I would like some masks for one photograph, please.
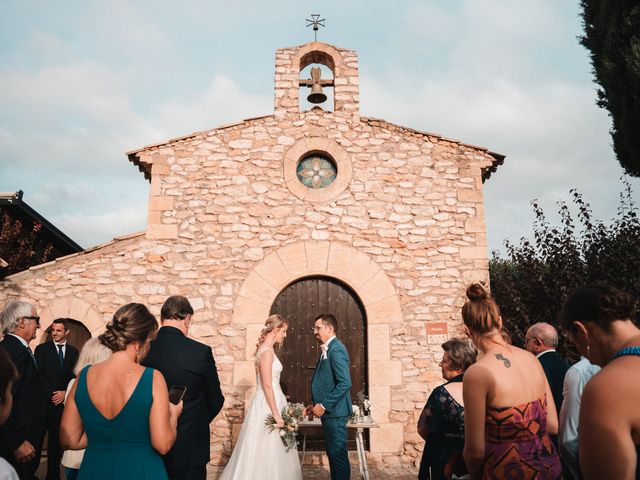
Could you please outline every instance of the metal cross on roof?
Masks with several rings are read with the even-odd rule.
[[[311,14],[312,19],[306,19],[307,23],[306,27],[313,26],[314,34],[314,41],[317,41],[317,30],[318,32],[320,26],[325,28],[325,19],[320,19],[320,14]]]

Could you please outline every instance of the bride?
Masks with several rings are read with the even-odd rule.
[[[293,449],[287,452],[279,434],[279,428],[269,432],[265,425],[265,418],[270,414],[275,418],[278,427],[285,426],[280,411],[288,402],[280,387],[280,375],[283,367],[274,351],[274,345],[281,346],[287,334],[288,324],[282,316],[276,314],[268,317],[259,337],[256,353],[257,388],[246,413],[244,421],[237,443],[230,459],[218,480],[252,480],[256,479],[273,480],[303,480],[297,449]]]

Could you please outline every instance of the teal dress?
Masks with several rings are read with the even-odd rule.
[[[86,377],[89,365],[80,372],[75,399],[87,435],[88,443],[80,468],[78,480],[108,480],[168,479],[161,456],[152,448],[149,427],[149,417],[152,400],[153,368],[145,369],[132,395],[119,413],[111,420],[104,417],[93,404],[88,393]]]

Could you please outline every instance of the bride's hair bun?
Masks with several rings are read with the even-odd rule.
[[[484,300],[488,298],[487,292],[483,286],[479,283],[473,283],[468,287],[466,291],[466,295],[471,301]]]

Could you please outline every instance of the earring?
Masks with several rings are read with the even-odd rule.
[[[587,348],[586,357],[589,361],[590,359],[590,345],[587,345],[586,350]]]

